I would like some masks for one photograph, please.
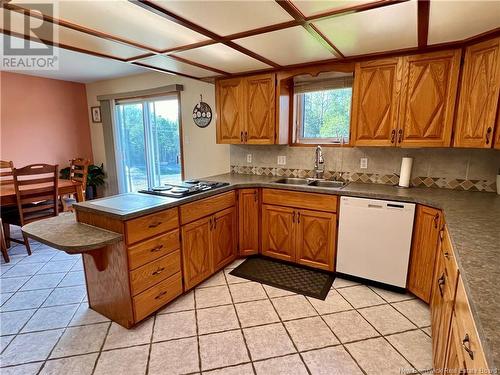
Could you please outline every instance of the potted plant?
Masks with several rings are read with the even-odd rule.
[[[104,174],[103,163],[100,167],[92,164],[88,166],[87,185],[85,189],[86,193],[86,200],[95,199],[97,196],[97,187],[104,184],[105,172]],[[69,179],[70,175],[70,166],[60,170],[60,177],[64,179]]]

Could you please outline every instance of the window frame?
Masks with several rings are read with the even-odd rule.
[[[353,146],[352,133],[352,115],[353,109],[354,83],[351,87],[351,98],[349,122],[349,139],[340,139],[332,137],[324,138],[305,138],[301,136],[304,122],[304,96],[305,92],[296,93],[293,87],[290,93],[292,105],[291,139],[290,146],[313,146],[318,145],[336,147],[349,146]]]

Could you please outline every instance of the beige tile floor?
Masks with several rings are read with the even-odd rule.
[[[0,354],[1,375],[60,374],[68,375],[79,374],[260,374],[378,374],[422,373],[431,368],[430,314],[427,306],[411,296],[398,294],[337,278],[326,300],[321,301],[234,277],[227,273],[241,261],[236,262],[129,331],[88,308],[81,259],[33,242],[33,256],[27,257],[24,247],[16,246],[11,249],[12,263],[1,265]]]

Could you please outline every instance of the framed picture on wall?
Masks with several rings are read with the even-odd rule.
[[[91,107],[92,121],[94,123],[100,123],[102,122],[101,117],[101,111],[100,106],[94,106],[96,107]]]

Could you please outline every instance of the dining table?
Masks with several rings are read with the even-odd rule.
[[[77,202],[84,202],[84,196],[82,183],[78,181],[73,181],[68,179],[64,179],[58,178],[58,195],[60,196],[70,194],[74,194]],[[7,184],[5,185],[0,185],[0,206],[3,207],[15,205],[17,204],[16,197],[15,189],[13,184]],[[32,187],[36,187],[36,185],[32,185]]]

